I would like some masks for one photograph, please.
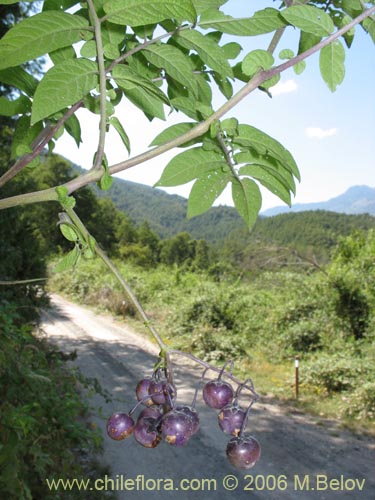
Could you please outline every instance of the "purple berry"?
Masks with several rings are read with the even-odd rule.
[[[156,420],[161,418],[162,414],[163,414],[161,409],[157,407],[147,407],[142,410],[138,417],[138,421],[141,418],[145,418],[145,417],[154,419]]]
[[[239,434],[246,415],[246,410],[242,409],[236,404],[231,404],[224,407],[220,412],[218,416],[218,422],[220,427],[224,433],[236,436]]]
[[[199,429],[199,423],[200,425],[199,417],[198,413],[196,409],[190,406],[177,406],[176,409],[177,410],[185,414],[191,421],[191,435],[193,435],[197,433]]]
[[[248,469],[252,468],[259,459],[261,454],[261,449],[260,445],[257,440],[253,437],[249,435],[241,435],[243,436],[234,437],[229,440],[226,451],[227,456],[231,464],[235,467],[241,469]]]
[[[107,432],[108,436],[115,440],[121,440],[126,438],[130,436],[134,429],[135,425],[134,421],[132,417],[126,413],[115,413],[107,420]]]
[[[150,382],[149,393],[151,396],[153,403],[161,405],[166,405],[164,404],[170,405],[174,398],[175,398],[176,392],[172,385],[166,380],[158,381],[153,380]]]
[[[167,443],[176,446],[182,446],[187,444],[192,434],[193,424],[191,418],[187,416],[184,412],[174,409],[165,414],[162,419],[161,427],[162,435]]]
[[[234,394],[232,386],[228,383],[221,380],[217,379],[206,383],[203,389],[203,398],[205,402],[209,407],[217,409],[221,409],[225,406],[229,404],[233,399]]]
[[[159,417],[153,418],[149,416],[139,417],[136,425],[134,431],[134,437],[138,443],[147,448],[155,448],[160,442],[162,438],[158,425],[160,414],[159,412]],[[145,411],[149,410],[148,407]]]
[[[153,380],[149,377],[147,377],[139,381],[136,387],[136,394],[138,401],[142,401],[142,402],[145,406],[149,406],[153,404],[151,397],[147,398],[148,395],[149,397],[149,392],[150,384]]]

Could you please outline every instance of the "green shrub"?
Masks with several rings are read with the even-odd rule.
[[[36,338],[30,325],[17,326],[21,319],[12,309],[2,306],[0,310],[0,481],[0,490],[2,497],[11,500],[49,499],[60,498],[57,493],[52,493],[48,490],[45,480],[51,477],[72,477],[86,474],[79,462],[75,450],[93,450],[100,445],[99,434],[87,426],[85,418],[88,407],[81,400],[77,388],[77,378],[74,372],[64,367],[63,355],[50,347],[40,338]]]
[[[375,379],[374,381],[362,383],[348,398],[348,406],[344,410],[344,414],[348,416],[353,417],[360,419],[364,419],[375,420]]]
[[[356,389],[365,380],[370,380],[375,376],[374,367],[369,363],[365,363],[363,359],[357,358],[352,356],[348,353],[339,354],[330,356],[322,353],[319,358],[309,361],[304,370],[303,375],[303,382],[324,389],[327,393],[347,391]]]

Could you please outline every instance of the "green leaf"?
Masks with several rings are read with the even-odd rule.
[[[281,16],[289,23],[305,32],[311,33],[317,36],[324,36],[329,35],[335,30],[334,24],[330,16],[323,10],[311,5],[294,5],[280,12]]]
[[[212,92],[210,84],[206,81],[206,76],[202,74],[195,74],[194,77],[197,83],[198,87],[198,101],[202,104],[209,107],[211,111],[208,115],[209,117],[212,113]],[[199,103],[197,103],[196,107],[199,108]]]
[[[126,95],[131,90],[137,89],[140,87],[146,92],[162,102],[169,105],[169,100],[161,90],[155,85],[146,78],[141,75],[131,68],[124,66],[116,66],[113,71],[112,75],[118,85],[124,90]]]
[[[198,14],[199,14],[209,9],[214,8],[218,8],[222,5],[228,1],[226,0],[192,0],[192,2],[194,6],[197,13]]]
[[[167,19],[176,19],[179,23],[183,21],[189,21],[194,24],[196,21],[196,12],[193,4],[191,0],[185,0],[182,2],[179,0],[109,0],[103,5],[108,18],[112,23],[131,26],[142,26],[148,24],[158,23]]]
[[[231,137],[238,134],[238,126],[239,124],[237,119],[235,118],[226,118],[228,119],[224,119],[221,123],[221,127],[222,131],[226,133],[227,135]]]
[[[67,47],[63,47],[54,51],[50,52],[49,55],[50,58],[54,64],[55,65],[59,64],[69,59],[74,59],[77,57],[74,48],[71,46]]]
[[[228,100],[232,97],[233,93],[233,87],[229,79],[221,76],[221,75],[215,72],[214,71],[213,77],[218,87],[221,92]]]
[[[215,139],[220,130],[220,121],[218,120],[216,120],[212,123],[211,123],[209,132],[212,139]]]
[[[138,88],[134,87],[134,88],[126,90],[125,93],[126,97],[136,106],[144,112],[147,117],[151,120],[155,117],[165,121],[165,115],[163,105],[161,101],[153,94],[149,92],[143,88]]]
[[[109,124],[113,126],[120,136],[122,140],[122,141],[126,148],[128,152],[129,155],[130,153],[130,142],[129,138],[124,129],[121,123],[118,119],[117,117],[111,117],[109,121]]]
[[[298,75],[300,75],[306,68],[306,61],[303,60],[295,64],[293,67],[294,72]]]
[[[245,222],[249,229],[255,224],[262,204],[262,197],[258,185],[252,180],[246,178],[241,180],[235,179],[232,180],[232,195],[235,207],[238,212]]]
[[[69,241],[74,242],[78,240],[79,240],[80,236],[75,229],[75,228],[72,224],[68,224],[62,223],[60,225],[59,223],[59,228],[64,237]]]
[[[372,39],[375,44],[375,20],[372,18],[366,18],[362,23],[362,27],[368,32]]]
[[[308,50],[319,43],[320,42],[322,37],[321,36],[317,36],[307,32],[301,31],[300,36],[298,51],[298,55]]]
[[[188,201],[187,217],[190,218],[200,215],[208,210],[223,191],[227,185],[232,176],[227,173],[223,173],[222,171],[212,171],[202,177],[199,177],[195,182],[191,190]]]
[[[331,91],[334,92],[339,84],[343,81],[345,74],[345,50],[342,44],[338,39],[327,46],[320,50],[319,62],[321,75]]]
[[[106,191],[104,190],[109,190],[113,183],[113,179],[109,173],[108,169],[106,168],[104,173],[99,182],[99,186],[101,190]]]
[[[282,49],[279,54],[279,58],[283,60],[284,59],[290,59],[294,57],[294,52],[290,49]]]
[[[345,14],[346,15],[338,15],[333,18],[336,27],[339,29],[347,25],[352,21],[351,17]],[[355,33],[355,27],[353,27],[343,35],[343,37],[345,41],[347,47],[350,48],[354,39]]]
[[[266,156],[269,155],[279,161],[282,166],[288,170],[299,180],[300,178],[300,174],[295,161],[289,151],[276,140],[258,129],[249,125],[239,125],[238,130],[238,135],[233,138],[234,142],[242,146],[254,148],[258,154]]]
[[[63,47],[69,46],[81,40],[88,35],[83,32],[88,25],[88,21],[80,16],[54,11],[47,11],[35,15],[25,19],[16,25],[7,32],[0,41],[0,69],[17,66],[23,63]]]
[[[154,138],[149,147],[161,145],[189,131],[198,124],[194,122],[185,122],[183,123],[179,123],[171,126],[164,130]],[[184,147],[184,145],[180,145],[179,147]]]
[[[204,175],[209,171],[224,169],[225,171],[227,169],[227,165],[222,156],[222,155],[212,151],[207,151],[199,147],[197,147],[183,152],[174,157],[167,165],[164,170],[161,177],[155,186],[176,186],[184,184]]]
[[[239,55],[242,50],[242,46],[239,44],[235,42],[230,42],[222,46],[222,49],[227,60],[228,59],[236,59]]]
[[[79,147],[82,141],[81,134],[81,130],[80,123],[76,115],[71,115],[65,123],[65,128],[68,133],[72,136],[75,141],[77,145],[77,147]]]
[[[228,76],[233,77],[233,71],[226,58],[223,49],[212,39],[195,30],[186,30],[180,32],[176,38],[176,41],[184,47],[188,49],[192,49],[196,51],[204,63],[215,71],[224,76]]]
[[[24,114],[31,109],[31,102],[26,96],[22,95],[20,97],[14,100],[10,100],[5,97],[0,97],[0,115],[5,116],[11,117],[20,114]]]
[[[70,208],[74,208],[76,202],[73,196],[69,196],[69,192],[67,187],[65,186],[56,186],[55,190],[58,196],[58,201],[64,209]]]
[[[195,105],[195,101],[186,97],[177,97],[170,100],[171,104],[175,109],[179,110],[185,114],[185,115],[194,120],[200,121],[202,119],[201,118],[197,112],[196,106]]]
[[[151,45],[145,48],[143,53],[147,60],[158,68],[162,68],[172,78],[190,90],[196,97],[198,93],[198,86],[196,81],[193,77],[194,68],[189,58],[181,51],[178,48],[171,45],[162,44],[160,45]]]
[[[116,59],[120,54],[119,46],[124,42],[125,36],[125,30],[124,26],[113,24],[109,22],[105,22],[101,24],[102,28],[102,36],[103,48],[105,57],[112,59]]]
[[[32,113],[31,124],[35,123],[75,103],[87,95],[93,89],[98,85],[98,79],[97,66],[95,62],[84,59],[68,60],[50,69],[39,84],[35,93],[32,109]]]
[[[93,58],[97,56],[97,49],[96,42],[93,40],[87,40],[82,46],[80,50],[80,55],[85,58]]]
[[[11,158],[16,160],[16,158],[32,152],[31,144],[36,138],[43,129],[42,123],[35,124],[32,128],[30,125],[30,116],[22,116],[18,119],[13,137],[11,149]]]
[[[245,163],[249,163],[261,166],[263,168],[271,172],[273,176],[277,178],[284,186],[294,194],[296,193],[296,186],[294,177],[292,173],[288,169],[284,168],[282,164],[276,159],[268,154],[266,156],[258,154],[255,150],[250,150],[237,153],[233,157],[237,164]]]
[[[277,177],[277,173],[268,167],[261,165],[252,164],[243,166],[239,171],[239,175],[247,175],[257,180],[265,187],[271,192],[277,196],[283,201],[290,206],[291,204],[291,195],[289,190],[282,181],[282,177]]]
[[[56,272],[60,272],[65,271],[69,269],[74,268],[77,264],[79,260],[81,253],[78,247],[76,245],[73,250],[72,250],[60,260],[58,264],[55,266],[54,271]]]
[[[253,75],[260,70],[265,70],[271,68],[274,63],[274,58],[267,50],[256,49],[246,55],[242,62],[242,71],[247,75]]]
[[[271,8],[267,8],[256,12],[251,18],[243,18],[237,19],[225,14],[215,9],[211,9],[203,13],[199,22],[199,26],[204,29],[209,28],[217,29],[222,32],[237,36],[255,36],[274,31],[286,25],[278,10]]]
[[[34,93],[38,84],[38,80],[37,80],[23,69],[20,67],[15,67],[13,68],[9,68],[0,71],[0,82],[15,87],[24,92],[31,97]]]

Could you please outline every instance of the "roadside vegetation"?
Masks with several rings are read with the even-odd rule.
[[[375,346],[374,342],[375,300],[374,288],[375,272],[374,260],[375,232],[371,230],[342,238],[333,252],[331,262],[323,267],[310,266],[309,270],[298,272],[292,269],[244,274],[241,269],[218,262],[208,270],[196,269],[193,263],[142,267],[124,259],[117,259],[117,265],[169,343],[175,347],[193,352],[201,358],[220,363],[228,359],[234,359],[241,372],[251,375],[260,393],[298,404],[294,401],[294,358],[300,356],[300,392],[299,405],[319,415],[338,417],[349,426],[362,425],[375,430]],[[54,274],[52,265],[50,285],[51,289],[80,302],[104,309],[135,322],[133,309],[127,302],[115,281],[96,261],[80,263],[75,273]],[[134,323],[137,328],[143,328],[138,323]]]

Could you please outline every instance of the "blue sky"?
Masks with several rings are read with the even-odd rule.
[[[374,94],[375,68],[375,47],[371,39],[360,26],[356,28],[356,36],[351,49],[346,51],[346,75],[344,81],[333,94],[320,77],[318,55],[307,60],[307,68],[299,77],[291,70],[283,73],[278,88],[274,87],[272,100],[263,92],[255,91],[227,116],[235,116],[242,123],[247,123],[259,128],[280,141],[293,155],[300,169],[302,180],[297,186],[297,194],[293,201],[301,203],[325,200],[340,194],[353,185],[364,184],[375,186],[374,176],[375,172],[375,99]],[[117,116],[123,123],[132,143],[132,156],[144,151],[152,140],[163,128],[179,121],[186,121],[183,115],[171,116],[166,123],[155,119],[151,124],[140,112],[130,105],[121,104]],[[86,168],[90,167],[97,137],[97,123],[94,116],[84,111],[79,111],[83,126],[83,143],[78,150],[66,134],[58,142],[55,151]],[[152,186],[159,178],[162,170],[172,156],[181,150],[175,150],[145,164],[139,165],[119,175],[122,178]],[[222,9],[227,13],[237,17],[247,17],[257,10],[270,6],[277,7],[281,2],[230,0]],[[126,151],[115,133],[109,133],[106,145],[106,151],[110,164],[127,159]],[[227,37],[227,40],[238,41],[243,47],[242,56],[256,48],[266,49],[271,36],[249,38]],[[294,29],[290,26],[279,44],[275,56],[284,48],[297,49],[298,38]],[[263,190],[263,209],[282,204],[277,198]],[[175,188],[168,188],[168,192],[188,196],[190,185]],[[226,190],[215,204],[231,204],[230,193]],[[217,93],[215,100],[219,105],[223,98]]]

